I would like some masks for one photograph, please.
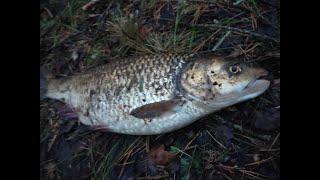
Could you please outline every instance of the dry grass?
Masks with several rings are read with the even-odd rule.
[[[139,179],[198,179],[202,178],[227,179],[241,178],[246,179],[271,179],[279,176],[280,168],[280,126],[271,126],[277,116],[280,106],[280,83],[274,85],[260,98],[231,107],[202,119],[190,126],[169,134],[154,136],[129,136],[97,131],[78,123],[77,119],[67,115],[66,108],[57,101],[45,100],[40,102],[40,142],[41,146],[40,163],[41,179],[105,179],[128,179],[132,177]],[[177,53],[182,54],[212,52],[225,56],[229,56],[247,61],[254,61],[269,70],[276,80],[280,78],[279,45],[279,15],[278,2],[249,0],[232,2],[220,0],[216,1],[132,1],[128,3],[115,1],[101,0],[90,11],[84,11],[80,8],[88,1],[67,0],[66,3],[53,1],[40,5],[40,24],[41,66],[45,66],[55,76],[67,76],[126,56],[150,54]],[[166,150],[178,154],[174,160],[165,166],[154,165],[148,157],[149,150],[163,144]],[[270,122],[269,128],[257,128],[260,122]]]

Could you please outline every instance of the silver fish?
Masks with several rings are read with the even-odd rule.
[[[87,125],[102,127],[112,132],[135,135],[150,135],[170,132],[186,126],[192,123],[202,117],[226,107],[254,98],[266,91],[271,82],[262,78],[268,74],[266,70],[250,66],[242,62],[226,60],[220,57],[211,55],[203,56],[186,56],[170,55],[160,56],[148,56],[124,59],[112,62],[82,74],[60,79],[49,79],[46,84],[45,91],[46,97],[62,101],[71,106],[78,115],[80,122]]]

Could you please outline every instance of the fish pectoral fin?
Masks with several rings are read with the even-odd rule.
[[[144,119],[150,119],[162,116],[165,114],[170,113],[172,113],[177,110],[177,107],[182,106],[184,102],[183,100],[179,99],[173,99],[171,100],[166,100],[158,102],[146,104],[136,108],[131,111],[130,114],[131,115],[137,118]]]

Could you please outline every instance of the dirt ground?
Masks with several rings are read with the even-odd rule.
[[[154,1],[119,1],[101,0],[85,10],[81,8],[90,0],[40,0],[40,66],[49,70],[50,74],[57,77],[69,76],[117,59],[134,55],[176,53],[184,54],[210,52],[256,63],[270,72],[273,78],[272,86],[260,97],[228,108],[197,121],[190,126],[168,134],[153,136],[130,136],[95,130],[79,123],[77,118],[65,104],[54,100],[40,100],[40,179],[236,179],[279,179],[280,173],[280,26],[280,6],[277,0],[218,0],[170,1],[166,0]]]

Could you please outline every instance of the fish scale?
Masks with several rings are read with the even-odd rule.
[[[262,93],[268,86],[261,81],[260,85],[242,92],[238,89],[245,88],[249,82],[256,78],[264,71],[253,69],[248,69],[238,77],[228,75],[227,62],[215,57],[193,57],[190,55],[178,56],[180,55],[159,55],[157,56],[146,56],[116,60],[107,64],[88,71],[84,73],[61,79],[52,79],[48,82],[46,95],[47,97],[60,100],[71,106],[78,115],[80,121],[86,125],[102,127],[112,132],[136,135],[149,135],[169,132],[183,127],[195,121],[201,117],[225,107],[256,96]],[[223,96],[223,91],[234,92],[227,96]],[[218,75],[208,73],[211,67]],[[213,87],[213,83],[219,82],[219,87]],[[219,99],[219,93],[223,98]],[[233,90],[229,88],[237,88]]]
[[[186,57],[169,55],[170,56],[145,56],[141,58],[130,58],[113,62],[100,67],[88,73],[74,76],[73,78],[64,82],[59,82],[60,89],[56,89],[56,95],[52,87],[51,92],[53,98],[61,96],[60,99],[71,105],[80,116],[80,121],[86,124],[91,125],[100,124],[104,125],[110,129],[111,124],[115,124],[120,121],[130,121],[130,118],[137,120],[136,118],[125,115],[134,109],[143,105],[151,103],[170,99],[178,93],[174,83],[174,79],[186,62]],[[62,84],[68,84],[67,87],[73,90],[61,93]]]

